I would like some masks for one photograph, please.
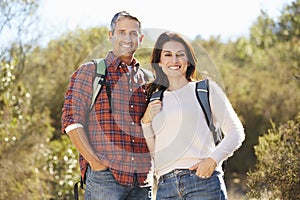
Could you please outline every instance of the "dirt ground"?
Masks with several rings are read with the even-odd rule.
[[[226,183],[228,195],[228,199],[231,200],[247,200],[246,195],[247,190],[246,181],[246,177],[238,175],[234,173],[229,176],[231,177],[228,177]]]

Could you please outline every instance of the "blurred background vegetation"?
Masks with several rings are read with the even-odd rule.
[[[39,19],[36,12],[39,6],[39,1],[29,0],[1,0],[0,5],[0,31],[1,41],[7,40],[1,33],[5,31],[18,36],[13,41],[0,47],[0,181],[0,199],[72,199],[73,195],[72,187],[80,177],[76,151],[66,135],[61,135],[61,111],[68,82],[73,71],[83,62],[93,57],[104,57],[110,47],[107,43],[107,27],[99,27],[69,31],[52,40],[45,45],[40,45]],[[241,194],[244,199],[300,199],[299,188],[299,163],[300,97],[300,0],[296,0],[282,8],[280,17],[272,19],[263,10],[250,28],[250,36],[224,42],[217,36],[204,41],[200,36],[192,40],[193,44],[201,44],[220,72],[225,91],[245,126],[246,139],[242,147],[230,158],[225,176],[229,189]],[[148,62],[151,49],[144,48],[137,52],[137,57],[144,63]]]

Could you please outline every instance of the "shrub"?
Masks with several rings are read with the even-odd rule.
[[[300,151],[299,147],[300,143],[300,112],[295,120],[291,120],[282,125],[277,129],[273,123],[273,128],[269,129],[267,134],[264,135],[259,138],[259,144],[254,147],[255,153],[257,160],[254,171],[250,171],[247,175],[247,182],[249,189],[246,195],[250,198],[261,199],[300,199],[300,193],[299,189],[300,181],[300,167],[299,165]]]

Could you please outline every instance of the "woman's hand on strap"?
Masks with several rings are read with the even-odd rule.
[[[149,103],[147,108],[142,119],[142,123],[147,124],[147,123],[151,123],[155,115],[157,115],[161,110],[162,106],[162,102],[160,100],[156,100],[154,101],[153,101]]]

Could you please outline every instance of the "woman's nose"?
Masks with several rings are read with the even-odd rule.
[[[175,63],[179,62],[178,61],[178,57],[175,55],[172,56],[172,61]]]

